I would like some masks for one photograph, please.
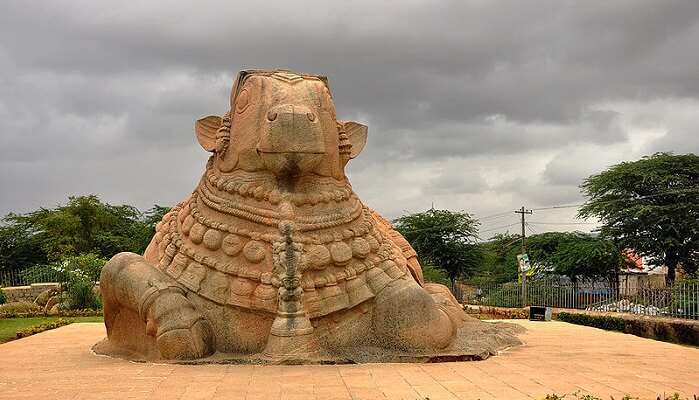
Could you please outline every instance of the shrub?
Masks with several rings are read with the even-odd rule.
[[[7,300],[4,292],[1,287],[0,290],[0,305],[5,304]]]
[[[478,319],[529,319],[529,310],[525,308],[507,308],[501,307],[479,306],[479,312]]]
[[[31,302],[26,302],[12,302],[0,305],[0,317],[10,317],[23,314],[40,313],[42,309],[35,304]]]
[[[624,319],[617,317],[602,315],[593,315],[574,313],[560,312],[557,316],[558,320],[575,324],[588,326],[608,330],[624,332],[625,328],[625,323]]]
[[[91,253],[67,257],[58,263],[47,266],[52,269],[63,278],[65,292],[61,295],[62,303],[58,308],[75,310],[80,309],[98,309],[102,307],[95,287],[100,275],[102,269],[107,260]]]
[[[69,284],[66,294],[67,296],[67,308],[71,310],[86,309],[98,309],[102,307],[100,301],[95,293],[94,286],[91,282],[83,280],[76,280]]]
[[[73,322],[70,320],[59,318],[58,320],[47,322],[37,325],[32,326],[24,329],[18,330],[15,335],[17,339],[18,339],[33,335],[44,331],[53,329],[70,324]]]
[[[67,317],[101,316],[103,315],[102,311],[97,309],[81,309],[75,310],[63,309],[59,309],[56,311],[49,311],[45,312],[40,308],[32,311],[14,312],[16,311],[8,312],[3,312],[0,307],[0,319],[7,318],[25,318],[50,316]]]
[[[46,266],[42,266],[42,268],[49,268],[62,277],[62,279],[68,282],[75,280],[82,280],[92,282],[98,281],[102,269],[107,260],[92,253],[88,253],[75,256],[70,256],[63,258],[60,262]]]

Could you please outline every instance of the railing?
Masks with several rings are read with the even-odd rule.
[[[526,296],[522,296],[522,285],[516,282],[503,284],[475,286],[464,284],[458,284],[452,289],[455,295],[462,303],[504,307],[522,307],[526,298],[526,306],[533,305],[600,311],[609,311],[692,319],[699,319],[699,282],[679,282],[672,286],[659,288],[627,286],[612,287],[604,284],[582,284],[576,285],[545,281],[530,281],[526,287]]]
[[[23,286],[29,285],[33,283],[58,282],[65,282],[66,278],[65,273],[60,272],[50,268],[40,268],[35,267],[22,271],[0,271],[0,287]]]

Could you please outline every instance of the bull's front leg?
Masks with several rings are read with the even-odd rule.
[[[105,323],[110,343],[116,347],[148,354],[167,359],[192,359],[204,357],[212,353],[214,349],[212,329],[208,321],[195,308],[186,297],[185,292],[176,282],[149,263],[142,256],[132,253],[121,253],[116,255],[106,264],[101,273],[100,284],[104,306]]]
[[[436,350],[445,348],[453,342],[458,330],[463,324],[465,317],[463,311],[445,286],[428,284],[425,288],[421,287],[412,279],[400,279],[392,282],[377,294],[376,299],[374,317],[374,327],[376,335],[389,346],[405,350]]]

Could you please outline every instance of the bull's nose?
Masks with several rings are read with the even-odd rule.
[[[308,107],[303,105],[283,104],[270,108],[266,116],[268,129],[264,130],[257,149],[262,153],[324,153],[324,142],[320,125],[316,114]]]
[[[287,122],[290,119],[292,123],[295,122],[294,117],[299,117],[302,119],[298,122],[303,122],[303,114],[310,122],[314,122],[316,118],[315,114],[309,109],[303,106],[285,105],[273,107],[267,112],[267,118],[269,122],[275,122],[281,113],[282,117],[287,119]]]
[[[277,174],[292,171],[299,173],[312,170],[320,161],[325,153],[325,140],[319,118],[312,109],[304,105],[284,104],[270,108],[266,114],[266,127],[262,130],[257,149],[266,167]]]

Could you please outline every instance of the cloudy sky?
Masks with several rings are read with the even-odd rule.
[[[280,2],[78,1],[3,1],[0,5],[0,215],[64,203],[69,195],[93,193],[114,204],[129,203],[145,210],[154,204],[172,205],[194,188],[207,156],[194,139],[193,122],[202,116],[226,112],[228,94],[237,71],[246,68],[285,68],[328,75],[340,117],[369,124],[369,144],[348,170],[355,190],[367,204],[391,218],[432,207],[467,211],[482,217],[483,236],[502,230],[517,230],[515,207],[541,208],[582,202],[578,186],[583,178],[621,160],[631,160],[659,151],[699,153],[699,1],[424,1]],[[530,232],[594,228],[590,221],[574,220],[575,208],[534,211]]]

